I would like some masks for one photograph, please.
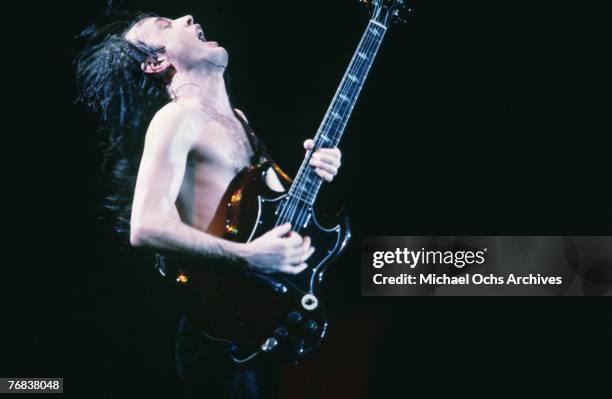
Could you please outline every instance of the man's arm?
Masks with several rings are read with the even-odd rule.
[[[195,255],[216,256],[240,260],[241,244],[219,239],[187,225],[180,220],[175,204],[184,176],[187,157],[195,139],[192,135],[194,130],[189,117],[180,106],[171,103],[158,112],[153,119],[147,132],[144,150],[139,170],[132,209],[130,239],[132,246],[143,246],[185,252]]]
[[[158,112],[152,121],[147,132],[144,150],[138,174],[132,210],[130,238],[130,243],[134,246],[143,246],[166,250],[178,251],[197,256],[225,259],[242,263],[248,266],[266,271],[282,271],[290,273],[298,273],[306,267],[305,261],[312,253],[309,239],[302,239],[297,233],[290,233],[291,225],[281,225],[248,244],[237,243],[216,237],[191,227],[180,220],[175,204],[184,177],[187,157],[196,139],[194,135],[197,130],[185,110],[179,105],[171,103]]]

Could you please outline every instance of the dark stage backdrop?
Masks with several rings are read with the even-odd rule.
[[[343,166],[337,180],[322,192],[320,207],[331,211],[344,204],[351,214],[354,237],[344,258],[328,272],[327,290],[331,321],[329,340],[301,366],[287,368],[283,390],[285,398],[494,397],[505,393],[527,397],[592,397],[610,393],[609,372],[612,313],[609,301],[593,298],[360,298],[359,239],[361,235],[460,234],[612,234],[612,135],[610,113],[611,34],[608,10],[594,3],[577,2],[565,7],[553,2],[459,2],[415,1],[408,24],[391,28],[343,139]],[[150,261],[121,250],[107,220],[101,220],[96,118],[72,103],[75,95],[72,60],[77,50],[74,36],[85,26],[100,19],[105,1],[66,1],[43,5],[27,3],[25,12],[6,13],[4,25],[10,29],[4,40],[18,49],[4,52],[4,81],[9,87],[10,116],[18,117],[3,130],[5,170],[5,239],[0,369],[2,376],[65,377],[66,398],[176,398],[180,391],[174,368],[174,333],[179,314],[170,282],[159,278]],[[352,0],[304,2],[180,1],[125,1],[126,6],[174,18],[190,13],[202,24],[209,38],[219,41],[230,53],[229,75],[232,100],[244,111],[278,163],[293,175],[302,159],[302,140],[313,136],[368,19],[364,9]]]

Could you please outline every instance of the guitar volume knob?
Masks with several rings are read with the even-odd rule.
[[[296,311],[293,311],[289,313],[287,317],[288,322],[294,325],[300,324],[303,318],[303,317],[301,313]]]
[[[278,340],[272,337],[271,337],[269,338],[268,338],[262,343],[260,347],[262,351],[267,352],[268,352],[275,348],[278,344]]]
[[[306,330],[309,332],[313,333],[317,331],[319,327],[317,322],[314,320],[308,320],[305,325]]]
[[[276,328],[274,332],[274,336],[278,339],[283,339],[287,337],[288,336],[288,332],[287,328],[283,327],[284,326],[280,326]]]

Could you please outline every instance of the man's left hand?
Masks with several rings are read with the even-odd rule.
[[[341,151],[337,148],[320,148],[313,153],[309,164],[315,168],[315,173],[321,177],[327,182],[331,182],[337,173],[341,163]],[[311,139],[307,139],[304,143],[304,148],[311,151],[314,147],[314,141]]]

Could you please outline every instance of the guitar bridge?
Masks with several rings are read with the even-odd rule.
[[[264,283],[272,288],[276,292],[281,294],[285,294],[289,289],[283,284],[268,276],[259,273],[249,272],[245,272],[243,276],[250,278],[254,278]]]

